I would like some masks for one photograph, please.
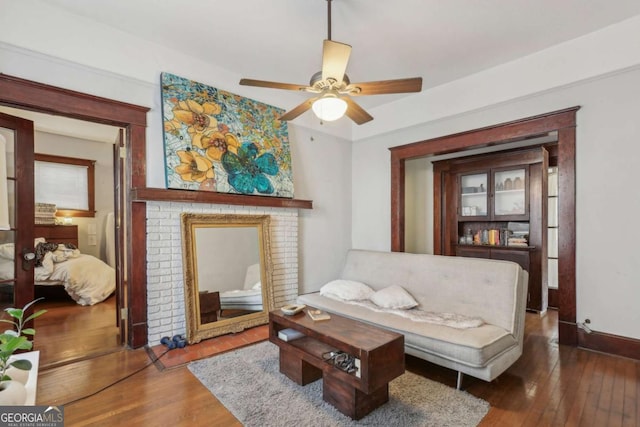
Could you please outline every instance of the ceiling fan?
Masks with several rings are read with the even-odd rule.
[[[312,75],[308,86],[303,85],[265,81],[244,78],[240,80],[240,85],[310,92],[317,95],[305,101],[280,117],[282,121],[292,120],[311,108],[322,121],[331,121],[339,119],[345,114],[356,123],[360,125],[374,119],[350,97],[354,96],[417,92],[422,90],[422,77],[358,83],[351,83],[346,73],[345,74],[352,46],[331,40],[331,0],[327,0],[328,10],[328,37],[323,44],[322,70]]]

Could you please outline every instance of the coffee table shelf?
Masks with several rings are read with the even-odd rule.
[[[322,378],[323,382],[323,398],[345,414],[354,419],[359,419],[388,401],[388,382],[404,373],[404,335],[331,313],[331,319],[317,322],[309,318],[305,311],[292,316],[284,315],[280,309],[269,313],[270,341],[280,347],[280,371],[298,384],[305,385]],[[323,355],[332,351],[342,351],[360,360],[360,374],[346,372],[326,361]],[[291,328],[301,332],[306,336],[290,341],[281,340],[278,336],[279,330]]]

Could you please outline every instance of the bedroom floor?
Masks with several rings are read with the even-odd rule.
[[[118,351],[122,349],[119,336],[119,330],[116,324],[116,299],[114,295],[103,302],[92,306],[80,306],[70,299],[66,300],[46,300],[37,304],[37,309],[45,309],[49,311],[35,320],[36,335],[34,345],[35,349],[40,351],[40,369],[45,369]]]

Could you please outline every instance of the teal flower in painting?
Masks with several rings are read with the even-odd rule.
[[[276,159],[273,154],[267,152],[258,156],[259,151],[257,147],[254,143],[244,143],[237,151],[237,155],[230,151],[225,152],[222,157],[222,164],[228,175],[228,182],[238,192],[244,194],[251,194],[255,191],[264,194],[272,194],[274,189],[269,179],[264,175],[277,175],[279,170]]]

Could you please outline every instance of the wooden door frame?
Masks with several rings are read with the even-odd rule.
[[[146,186],[146,129],[148,108],[47,85],[0,73],[0,104],[12,107],[57,115],[124,128],[127,134],[125,142],[126,162],[127,202],[125,208],[127,231],[126,247],[127,283],[127,321],[128,329],[127,344],[134,348],[147,344],[146,256],[146,204],[142,202],[132,202],[128,196],[133,188]]]
[[[34,281],[33,262],[28,270],[24,268],[22,262],[24,249],[35,252],[34,243],[34,216],[25,219],[23,215],[18,215],[18,212],[31,211],[35,210],[33,178],[34,174],[34,126],[31,120],[11,116],[7,114],[0,114],[0,127],[12,130],[14,134],[14,150],[15,159],[25,159],[22,163],[15,161],[14,168],[15,188],[14,186],[15,202],[13,207],[16,232],[14,242],[14,269],[15,273],[14,280],[14,307],[23,307],[35,298]],[[2,203],[8,203],[5,199]]]
[[[558,167],[560,172],[558,180],[559,193],[558,220],[562,232],[559,237],[558,248],[558,273],[559,277],[558,302],[558,334],[560,343],[573,346],[578,345],[578,331],[576,321],[576,231],[575,225],[576,209],[576,182],[575,167],[576,145],[576,114],[580,107],[574,107],[566,109],[474,130],[390,148],[391,154],[391,251],[404,252],[405,216],[405,164],[407,160],[503,144],[544,135],[550,132],[558,132]],[[438,253],[438,230],[434,230],[434,252]],[[434,224],[442,219],[440,210],[434,210]]]

